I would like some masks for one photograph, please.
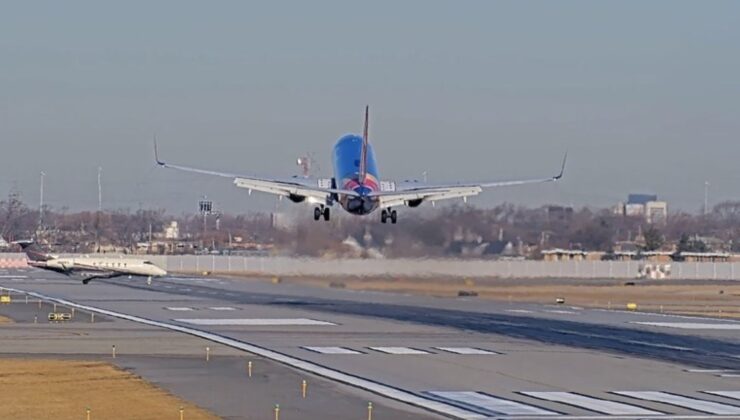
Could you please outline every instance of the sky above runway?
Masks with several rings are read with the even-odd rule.
[[[557,173],[564,150],[570,151],[566,177],[561,184],[492,190],[470,201],[484,207],[507,201],[526,205],[559,204],[606,206],[625,199],[628,192],[655,192],[675,209],[698,211],[703,204],[705,180],[710,182],[710,203],[740,198],[740,23],[740,2],[724,1],[537,1],[418,1],[214,2],[190,1],[65,1],[3,2],[0,17],[0,197],[16,186],[34,207],[39,202],[39,172],[46,172],[45,202],[55,208],[90,209],[97,208],[97,170],[103,168],[103,206],[109,209],[166,208],[171,212],[196,211],[198,198],[207,194],[223,211],[269,210],[277,199],[237,189],[226,179],[170,172],[154,167],[151,142],[155,132],[164,158],[187,165],[281,178],[299,173],[294,159],[307,152],[315,154],[321,175],[331,176],[330,148],[341,134],[361,131],[364,105],[371,104],[371,135],[383,179],[419,178],[426,170],[430,182],[471,181],[547,176]]]

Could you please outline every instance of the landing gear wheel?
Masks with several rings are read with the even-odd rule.
[[[314,220],[317,221],[321,218],[322,214],[321,208],[317,207],[314,210]]]
[[[323,215],[324,221],[329,221],[330,219],[330,210],[329,208],[325,208],[323,212]]]
[[[387,221],[388,217],[388,213],[386,210],[382,210],[381,213],[381,223],[385,224]]]
[[[390,212],[390,217],[392,225],[397,223],[397,212],[394,210]]]

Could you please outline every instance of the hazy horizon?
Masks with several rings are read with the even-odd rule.
[[[570,151],[566,176],[561,184],[493,189],[469,201],[481,207],[507,202],[533,206],[545,204],[604,207],[626,200],[628,192],[656,193],[674,209],[696,212],[703,206],[705,180],[710,182],[710,204],[740,198],[736,158],[740,153],[740,31],[738,2],[659,1],[567,2],[421,2],[211,3],[180,1],[107,3],[74,1],[6,3],[0,19],[0,134],[0,198],[16,185],[29,205],[38,205],[40,171],[46,172],[45,204],[73,209],[97,209],[97,167],[103,167],[103,206],[108,209],[165,208],[170,212],[195,211],[198,199],[205,194],[226,212],[270,210],[277,198],[236,188],[229,180],[172,172],[154,167],[151,138],[156,133],[163,158],[192,166],[281,178],[300,173],[294,159],[307,152],[314,153],[322,176],[331,176],[330,150],[341,134],[361,131],[364,104],[371,105],[370,137],[375,147],[382,179],[420,178],[426,170],[430,182],[478,181],[555,175],[565,150]]]

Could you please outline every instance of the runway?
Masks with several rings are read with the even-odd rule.
[[[0,277],[1,286],[34,293],[70,306],[76,305],[114,317],[212,340],[391,399],[408,402],[434,416],[475,419],[484,418],[632,419],[643,418],[740,418],[740,322],[620,311],[593,310],[566,306],[522,304],[471,299],[449,299],[316,288],[252,281],[190,277],[156,279],[150,286],[140,279],[99,282],[86,286],[46,273],[27,271],[20,277]]]

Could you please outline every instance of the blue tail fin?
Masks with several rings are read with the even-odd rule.
[[[369,105],[367,105],[365,111],[365,116],[363,133],[361,153],[360,160],[359,175],[359,179],[360,183],[364,182],[367,175],[367,153],[369,138],[368,139],[369,121]]]

